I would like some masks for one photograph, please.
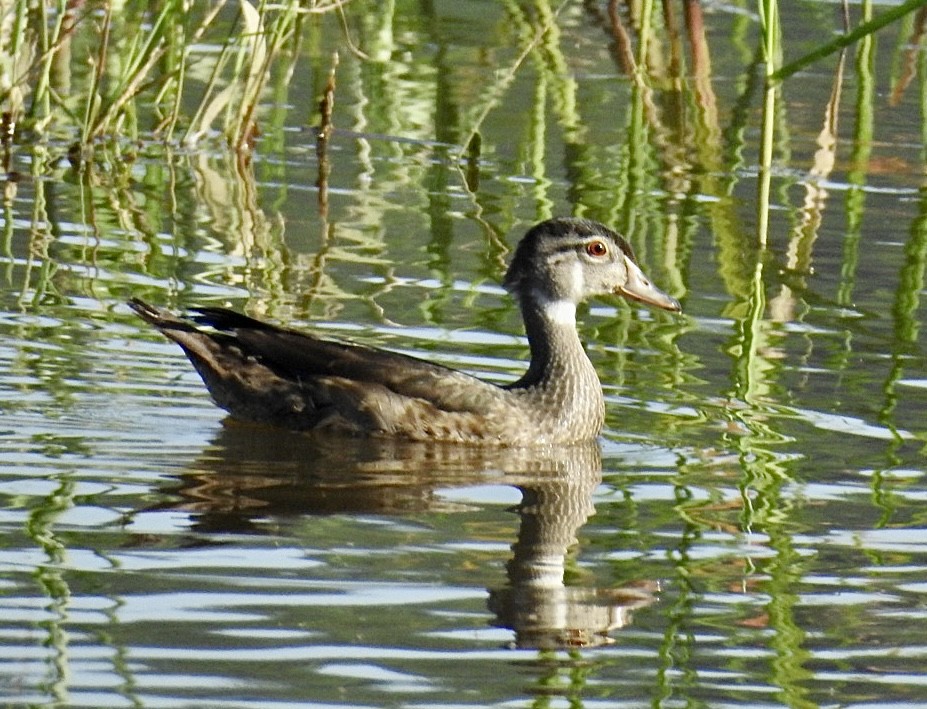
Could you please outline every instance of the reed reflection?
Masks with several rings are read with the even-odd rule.
[[[520,518],[519,530],[507,566],[507,586],[489,590],[488,608],[496,615],[495,626],[513,629],[515,648],[548,648],[593,646],[610,642],[608,633],[629,624],[632,610],[654,603],[657,583],[644,580],[624,588],[598,588],[567,585],[564,578],[568,556],[577,544],[577,532],[595,512],[591,497],[602,476],[600,451],[596,443],[557,448],[529,449],[494,449],[362,439],[320,439],[284,431],[231,423],[222,429],[204,454],[171,492],[181,499],[169,506],[189,512],[197,532],[258,533],[268,518],[290,515],[400,515],[459,511],[462,505],[442,494],[443,490],[481,485],[509,485],[521,492],[521,502],[512,509]]]

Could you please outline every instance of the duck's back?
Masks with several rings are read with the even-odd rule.
[[[319,338],[308,334],[280,328],[222,308],[201,308],[188,320],[135,299],[129,304],[137,313],[181,346],[203,379],[216,403],[237,418],[298,430],[322,430],[346,434],[396,436],[417,440],[437,440],[489,444],[527,444],[535,433],[531,420],[531,403],[495,385],[451,369],[399,353]]]

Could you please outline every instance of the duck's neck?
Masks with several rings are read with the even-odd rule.
[[[531,353],[530,365],[523,377],[507,388],[517,396],[522,397],[532,411],[537,423],[536,435],[539,440],[545,437],[562,442],[585,440],[596,436],[600,433],[604,420],[604,401],[598,376],[581,343],[576,328],[576,307],[574,303],[546,298],[541,294],[522,294],[520,301]]]
[[[566,300],[552,300],[539,293],[534,292],[521,295],[520,302],[531,354],[530,366],[525,375],[509,388],[516,389],[562,389],[565,397],[580,395],[601,397],[601,391],[597,375],[583,348],[576,329],[576,304]]]

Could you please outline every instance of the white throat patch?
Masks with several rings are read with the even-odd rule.
[[[576,304],[567,300],[541,300],[540,305],[545,319],[557,325],[572,326],[576,326]]]

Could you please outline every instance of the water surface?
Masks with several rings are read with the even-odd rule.
[[[250,158],[239,161],[216,137],[189,148],[142,139],[133,158],[78,171],[67,162],[68,141],[15,142],[3,214],[0,305],[0,569],[0,695],[7,706],[144,707],[830,706],[921,705],[927,697],[927,550],[925,428],[927,369],[922,321],[927,233],[924,220],[923,53],[907,20],[850,53],[841,77],[833,56],[784,84],[780,97],[766,249],[759,248],[758,164],[762,97],[753,6],[713,4],[674,33],[660,24],[643,84],[635,84],[621,64],[621,33],[603,4],[567,4],[546,41],[527,49],[551,10],[542,3],[401,3],[391,12],[345,8],[352,40],[369,58],[352,53],[334,13],[310,19],[292,74],[276,74],[260,113],[262,133]],[[612,301],[591,303],[580,327],[607,394],[607,428],[595,446],[530,452],[324,441],[231,422],[214,406],[181,352],[131,315],[124,303],[132,294],[169,307],[225,303],[261,317],[430,358],[503,383],[519,376],[526,351],[517,310],[499,284],[511,248],[531,223],[561,213],[600,218],[627,235],[652,279],[684,302],[681,317]],[[789,55],[825,41],[841,23],[832,6],[810,2],[783,9]],[[327,177],[309,123],[336,49],[341,53]],[[636,24],[623,8],[619,14],[636,43]],[[905,89],[902,70],[912,56],[915,74]],[[463,151],[476,127],[481,147]]]

